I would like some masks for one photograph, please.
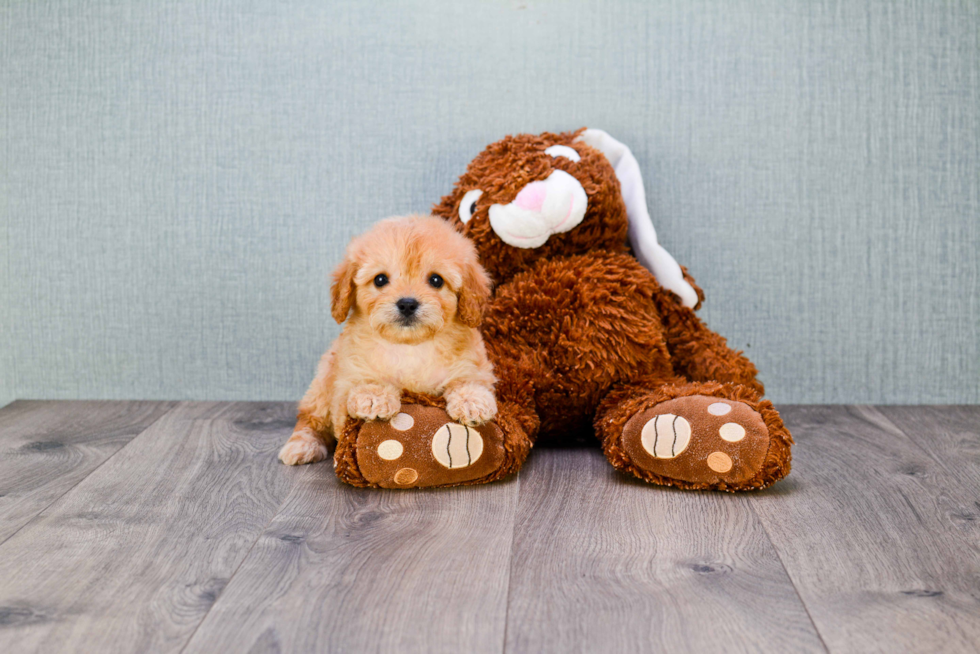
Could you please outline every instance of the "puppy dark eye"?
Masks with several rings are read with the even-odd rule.
[[[444,281],[442,277],[437,274],[431,274],[428,280],[429,284],[434,288],[439,289],[444,285]]]
[[[387,275],[383,274],[379,274],[374,277],[373,283],[376,287],[380,288],[388,284],[389,282]]]

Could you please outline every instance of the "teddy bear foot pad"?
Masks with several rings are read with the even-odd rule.
[[[669,400],[634,415],[623,428],[622,445],[634,464],[647,471],[666,478],[695,483],[734,485],[752,478],[762,469],[769,447],[770,435],[761,415],[744,403],[717,397],[694,395]]]
[[[374,485],[386,488],[411,488],[449,486],[465,483],[487,476],[501,467],[504,461],[503,434],[493,422],[476,427],[466,426],[452,421],[443,409],[403,403],[401,412],[388,421],[374,421],[365,423],[358,434],[355,447],[358,466],[365,480]]]

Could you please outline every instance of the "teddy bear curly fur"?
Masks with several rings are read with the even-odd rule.
[[[594,431],[610,464],[651,483],[692,489],[743,490],[766,488],[790,471],[792,438],[771,403],[763,398],[755,367],[742,353],[734,351],[694,313],[705,296],[683,268],[684,278],[697,293],[696,307],[685,306],[678,295],[664,288],[633,254],[627,239],[629,217],[616,171],[603,152],[585,143],[578,132],[511,135],[490,145],[471,162],[454,187],[432,210],[474,241],[482,263],[495,283],[481,330],[498,381],[496,388],[499,411],[495,422],[483,432],[483,450],[492,468],[443,470],[429,459],[424,445],[410,459],[382,469],[366,442],[403,437],[388,425],[349,420],[339,438],[334,460],[338,477],[356,486],[443,486],[491,482],[518,471],[538,438],[567,439]],[[505,242],[493,227],[491,208],[511,205],[530,184],[547,180],[556,170],[571,176],[584,190],[588,209],[574,228],[553,233],[538,247],[516,247]],[[422,430],[436,431],[450,422],[440,398],[407,394],[403,399],[403,411],[428,414],[416,423]],[[396,470],[422,471],[408,484],[397,482]],[[545,151],[556,146],[571,148],[574,156],[555,156]],[[431,440],[431,434],[419,433],[411,437]]]

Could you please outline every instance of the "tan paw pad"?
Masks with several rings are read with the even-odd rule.
[[[730,404],[722,402],[714,402],[707,407],[708,413],[715,416],[721,416],[726,415],[731,412],[732,408]]]
[[[400,468],[395,474],[393,478],[394,482],[399,485],[406,486],[415,482],[418,478],[418,473],[415,469],[409,468]]]
[[[740,441],[746,436],[746,429],[739,424],[730,422],[723,425],[719,428],[719,435],[723,440],[734,443]]]
[[[403,446],[399,441],[389,439],[380,443],[377,449],[378,454],[382,459],[390,461],[398,459],[402,454],[404,450]]]
[[[432,453],[435,459],[443,466],[450,469],[467,467],[475,463],[480,457],[483,451],[483,440],[475,429],[471,430],[469,427],[455,423],[448,423],[441,428],[437,430],[432,440]]]
[[[641,442],[644,449],[653,457],[663,459],[673,458],[682,453],[688,446],[692,432],[690,424],[685,418],[672,414],[661,414],[646,423],[641,431]]]
[[[406,431],[412,428],[415,422],[412,416],[403,412],[401,412],[390,419],[389,423],[393,428],[399,431]]]
[[[719,451],[715,451],[708,456],[706,462],[709,468],[714,471],[720,473],[725,473],[732,469],[733,463],[731,457],[724,453]]]

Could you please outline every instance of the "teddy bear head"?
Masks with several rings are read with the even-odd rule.
[[[549,133],[508,136],[490,145],[470,163],[453,190],[433,209],[433,213],[448,220],[475,242],[481,261],[496,282],[500,282],[529,267],[538,260],[577,254],[596,249],[626,251],[628,220],[615,170],[602,153],[577,139],[583,130],[558,134]]]
[[[575,255],[597,250],[628,253],[627,237],[639,261],[653,272],[662,285],[677,294],[683,303],[693,308],[698,302],[698,294],[685,278],[683,270],[659,244],[647,211],[642,179],[637,162],[627,147],[600,130],[583,128],[572,132],[513,135],[491,144],[471,162],[451,193],[432,209],[434,214],[452,222],[457,229],[474,241],[482,263],[496,283],[502,283],[540,260]]]

